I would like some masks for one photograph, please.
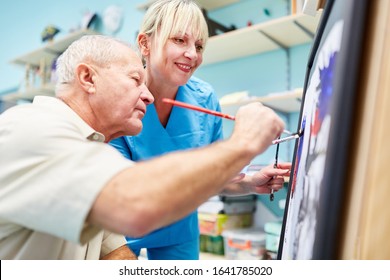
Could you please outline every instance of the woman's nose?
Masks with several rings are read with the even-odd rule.
[[[189,46],[186,50],[184,54],[184,56],[189,58],[192,59],[196,59],[198,54],[195,46]]]

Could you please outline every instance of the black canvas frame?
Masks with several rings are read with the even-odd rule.
[[[333,24],[340,19],[344,19],[344,25],[338,57],[332,82],[332,93],[330,110],[331,120],[328,143],[326,153],[325,167],[321,183],[316,216],[315,241],[312,250],[312,259],[337,259],[342,225],[343,208],[345,196],[346,169],[350,159],[349,146],[353,132],[351,128],[355,112],[355,105],[361,60],[365,26],[369,1],[365,0],[327,0],[307,64],[307,69],[304,86],[304,93],[300,113],[298,129],[300,128],[308,84],[312,75],[314,65],[320,48]],[[290,180],[278,251],[277,259],[287,259],[283,254],[283,249],[285,237],[287,218],[290,206],[295,201],[290,201],[291,186],[294,179],[294,170],[296,166],[296,159],[298,144],[298,139],[294,150],[293,165]]]

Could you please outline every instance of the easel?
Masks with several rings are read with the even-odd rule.
[[[342,240],[340,251],[340,259],[390,259],[390,244],[388,240],[390,229],[390,174],[389,170],[390,162],[390,147],[389,143],[390,133],[389,127],[390,115],[390,37],[386,34],[390,23],[390,1],[372,0],[369,6],[369,17],[363,48],[363,64],[361,69],[356,118],[352,131],[356,131],[353,142],[351,163],[347,175],[350,179],[346,186],[349,198],[346,202]]]

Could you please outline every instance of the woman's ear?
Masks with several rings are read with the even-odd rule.
[[[144,57],[149,55],[150,51],[150,45],[149,36],[144,33],[140,33],[137,38],[138,45],[142,56]]]

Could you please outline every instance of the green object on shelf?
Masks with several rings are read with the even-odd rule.
[[[209,236],[209,249],[212,249],[208,252],[219,255],[224,255],[224,241],[222,236]]]
[[[218,235],[219,236],[213,236],[200,234],[200,251],[203,252],[211,253],[217,255],[224,255],[224,241],[222,236]]]
[[[200,251],[203,252],[207,252],[207,239],[208,237],[206,235],[202,235],[201,233],[200,238],[200,243],[199,241],[200,247]]]
[[[49,26],[46,26],[44,30],[43,30],[41,34],[41,38],[42,42],[49,41],[53,39],[55,35],[59,33],[60,31],[60,29],[55,26],[51,25],[47,25]]]

